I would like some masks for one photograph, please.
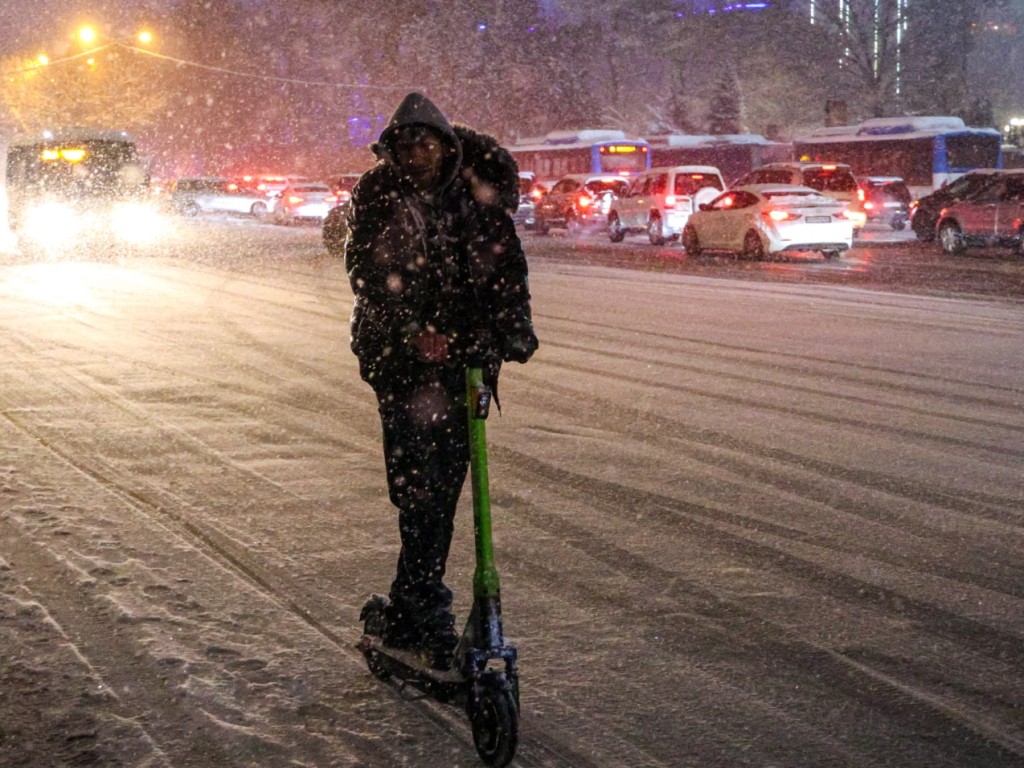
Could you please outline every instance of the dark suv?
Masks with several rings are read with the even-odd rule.
[[[565,227],[572,235],[578,235],[585,229],[598,230],[607,226],[607,217],[612,198],[623,193],[629,182],[625,177],[613,175],[570,174],[563,177],[537,202],[535,213],[536,219],[535,228],[541,234],[546,234],[551,227]]]
[[[872,176],[858,179],[859,197],[868,222],[878,222],[889,225],[895,230],[904,230],[909,219],[909,210],[912,199],[912,195],[904,180],[898,177],[884,177]]]

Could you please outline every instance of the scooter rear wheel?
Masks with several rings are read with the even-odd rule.
[[[518,741],[518,709],[513,692],[501,677],[486,679],[476,686],[475,695],[470,698],[468,712],[475,746],[480,757],[485,764],[502,768],[511,762],[516,752]]]
[[[362,610],[360,618],[364,620],[364,634],[379,637],[383,635],[385,624],[384,609],[387,605],[387,599],[374,595],[367,601]],[[364,653],[368,668],[374,676],[383,681],[387,680],[392,676],[380,654],[373,650],[366,649]]]

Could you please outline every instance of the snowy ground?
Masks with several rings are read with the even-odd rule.
[[[502,380],[503,413],[489,422],[497,549],[508,632],[522,655],[522,740],[516,766],[601,766],[1019,766],[1024,760],[1024,497],[1024,305],[644,274],[540,262],[531,274],[541,351],[527,366],[511,366]],[[351,297],[340,263],[323,257],[314,231],[195,221],[204,245],[156,258],[0,265],[0,766],[468,766],[478,764],[463,715],[447,707],[406,699],[370,676],[354,646],[362,600],[388,583],[395,553],[394,519],[386,500],[374,405],[345,346]],[[459,521],[449,577],[464,613],[472,568],[468,504]]]

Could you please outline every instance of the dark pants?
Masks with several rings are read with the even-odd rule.
[[[450,615],[452,593],[443,581],[453,530],[457,503],[468,470],[469,456],[464,370],[438,367],[398,393],[383,394],[378,397],[383,430],[384,450],[390,499],[398,509],[401,546],[396,575],[390,589],[391,616],[408,625],[442,622]]]

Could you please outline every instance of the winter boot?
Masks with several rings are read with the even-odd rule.
[[[454,663],[454,653],[460,638],[459,634],[456,630],[454,615],[448,610],[439,610],[420,623],[421,636],[420,647],[423,653],[431,667],[438,670],[450,670]]]
[[[414,650],[419,648],[422,634],[417,624],[415,616],[410,609],[395,602],[390,602],[384,610],[385,625],[382,634],[382,641],[384,645],[392,648],[404,650]]]

